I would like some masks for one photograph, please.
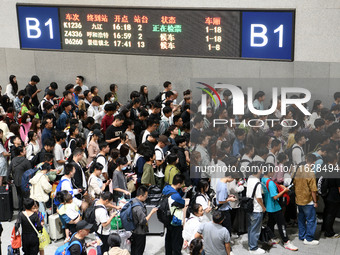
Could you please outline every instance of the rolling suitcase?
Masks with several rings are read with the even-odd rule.
[[[49,227],[49,233],[51,240],[56,241],[63,238],[64,236],[63,230],[62,228],[62,224],[58,214],[53,214],[48,217]]]
[[[149,233],[146,235],[158,235],[163,236],[164,234],[164,224],[158,220],[157,213],[153,214],[148,222]],[[153,205],[146,205],[147,212],[147,216],[155,206]]]
[[[13,214],[13,209],[11,201],[11,196],[10,187],[12,186],[7,185],[5,186],[0,186],[0,221],[11,221]]]

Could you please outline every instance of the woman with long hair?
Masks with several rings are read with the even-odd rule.
[[[3,177],[7,176],[7,156],[11,156],[11,154],[7,152],[3,145],[2,139],[3,133],[3,132],[0,128],[0,188],[2,185]]]
[[[26,158],[29,160],[33,159],[33,157],[39,153],[41,147],[40,147],[38,142],[37,139],[37,134],[33,131],[29,131],[28,134],[28,143],[26,147]]]
[[[140,88],[140,93],[141,105],[144,106],[149,102],[148,95],[148,87],[146,85],[142,85]]]
[[[15,75],[10,75],[9,78],[9,82],[10,82],[6,87],[6,91],[4,95],[7,95],[12,102],[13,102],[18,91],[18,87],[17,80]]]
[[[37,136],[37,141],[39,145],[40,148],[42,148],[42,135],[41,124],[41,120],[36,118],[35,117],[32,121],[32,124],[30,130],[35,132]]]
[[[314,123],[315,120],[319,118],[321,118],[321,111],[323,108],[324,107],[323,104],[321,100],[315,100],[313,104],[312,113],[310,116],[308,122],[307,120],[307,125],[310,126],[311,129],[313,129],[315,128]]]

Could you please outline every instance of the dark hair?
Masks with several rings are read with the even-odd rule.
[[[335,151],[331,151],[327,153],[326,159],[327,163],[333,163],[336,159],[337,161],[338,156],[337,158],[337,153]],[[339,165],[339,162],[338,163]]]
[[[249,154],[254,148],[255,147],[251,144],[247,144],[244,148],[244,154]]]
[[[56,196],[56,200],[61,203],[65,203],[66,202],[66,198],[68,194],[69,196],[69,192],[65,190],[61,190],[63,191],[57,192]]]
[[[24,198],[23,201],[23,205],[26,210],[31,210],[35,203],[35,201],[31,198]]]
[[[147,191],[148,193],[148,188],[144,185],[142,185],[138,187],[136,194],[137,198],[139,196],[144,196]]]
[[[84,153],[83,149],[79,148],[75,148],[72,154],[73,154],[73,156],[79,155]]]
[[[47,172],[51,170],[51,165],[50,164],[45,162],[41,167],[41,170],[47,170]]]
[[[338,100],[336,99],[340,98],[340,92],[335,92],[334,95],[334,100]]]
[[[312,163],[316,161],[317,160],[316,155],[312,154],[313,153],[308,153],[305,158],[307,163]]]
[[[26,95],[26,91],[24,90],[20,90],[18,93],[18,97],[20,96],[24,96],[23,97]]]
[[[254,99],[255,97],[255,99],[259,99],[259,98],[264,96],[266,94],[262,91],[258,91],[255,95]]]
[[[148,111],[144,109],[142,109],[139,115],[139,117],[148,117],[149,115]]]
[[[92,102],[97,102],[95,103],[101,104],[102,103],[102,99],[98,96],[94,96],[92,99]]]
[[[101,199],[103,200],[107,200],[112,201],[113,199],[113,194],[111,192],[107,191],[103,192],[102,192],[100,196]]]
[[[306,137],[305,136],[303,133],[299,132],[295,134],[294,138],[297,144],[301,139],[302,137]]]
[[[202,189],[203,189],[203,193],[205,193],[205,189],[210,186],[209,185],[209,184],[207,180],[201,179],[200,179],[197,185],[197,191],[201,193],[202,193]]]
[[[143,156],[146,161],[150,161],[153,157],[154,153],[155,152],[150,149],[148,149],[144,151]]]
[[[111,84],[110,87],[110,91],[112,91],[116,89],[116,87],[119,87],[115,84]]]
[[[68,175],[73,171],[74,167],[72,164],[66,164],[64,168],[64,174],[67,175]]]
[[[16,156],[18,156],[24,151],[24,147],[23,146],[19,146],[15,148],[14,151]]]
[[[325,126],[325,121],[323,119],[319,118],[317,119],[315,119],[314,124],[315,128],[318,128],[323,126],[324,124]]]
[[[78,78],[83,82],[84,81],[84,77],[80,75],[78,75],[77,78]]]
[[[55,137],[57,142],[65,138],[66,138],[66,133],[64,132],[57,132]]]
[[[187,141],[187,139],[183,136],[176,136],[175,139],[176,144],[178,145],[182,143]]]
[[[52,153],[45,153],[44,155],[43,162],[48,162],[52,160],[53,160],[54,156]]]
[[[111,233],[108,238],[107,241],[108,245],[111,247],[120,247],[121,242],[121,238],[120,238],[119,234],[115,233]]]
[[[243,136],[245,134],[245,130],[243,129],[237,128],[235,131],[235,135],[236,137],[241,136]]]
[[[148,87],[146,85],[142,85],[140,88],[140,94],[147,97],[149,95],[144,93],[144,88]]]
[[[164,89],[165,88],[169,88],[167,87],[172,83],[169,81],[165,81],[163,84]]]
[[[271,144],[271,148],[273,148],[279,146],[281,143],[281,141],[277,139],[273,139],[275,140],[272,140]]]
[[[116,111],[117,108],[115,104],[111,103],[110,104],[106,104],[104,108],[104,110],[108,112],[109,111]]]
[[[286,153],[282,152],[280,153],[279,153],[277,157],[277,161],[280,163],[282,163],[287,157]]]
[[[58,88],[58,86],[56,82],[52,82],[51,81],[50,86],[53,90],[57,90]]]
[[[29,131],[27,136],[28,138],[28,143],[32,141],[35,133],[34,131]]]
[[[18,90],[18,86],[17,82],[14,82],[14,78],[17,76],[13,75],[10,75],[9,78],[10,84],[12,85],[12,89],[14,96],[17,94]]]
[[[65,90],[68,91],[74,88],[74,84],[68,84],[65,86]]]
[[[46,139],[44,143],[44,148],[45,146],[54,147],[55,143],[55,141],[51,138],[47,138],[49,139]]]
[[[190,248],[190,255],[201,255],[201,251],[203,247],[203,243],[201,239],[195,239],[197,238],[193,239],[190,243],[189,250]]]
[[[313,102],[312,113],[315,112],[319,113],[320,111],[318,108],[318,106],[322,104],[322,101],[320,100],[316,100]]]
[[[172,112],[172,111],[171,107],[167,106],[166,105],[163,109],[163,111],[164,115]]]
[[[184,182],[185,178],[182,174],[177,174],[173,177],[173,181],[172,183],[173,185],[182,184]]]
[[[196,215],[199,211],[200,207],[202,207],[202,205],[197,203],[194,203],[191,208],[193,214]]]
[[[32,98],[30,96],[26,95],[23,100],[23,104],[28,108],[29,111],[31,107],[31,106],[29,102],[29,100]]]
[[[87,97],[90,92],[91,94],[90,90],[86,90],[83,92],[85,99]]]
[[[128,163],[128,159],[127,161],[126,157],[119,157],[116,161],[116,163],[118,166],[125,165]]]
[[[119,114],[115,116],[114,120],[121,120],[119,121],[124,120],[125,120],[125,117],[123,115]]]
[[[40,119],[34,118],[33,118],[32,122],[31,129],[37,133],[38,133],[39,130],[37,126],[38,126],[38,123],[41,123]],[[40,128],[41,130],[42,125]]]
[[[267,147],[261,147],[257,149],[257,155],[260,156],[260,157],[269,153],[269,151]]]
[[[130,100],[134,100],[132,99],[136,98],[140,97],[140,95],[138,91],[132,91],[130,94]]]
[[[168,164],[174,164],[178,158],[178,156],[176,154],[172,153],[166,157],[166,160]]]
[[[134,98],[132,102],[132,105],[136,104],[141,103],[141,99],[138,97],[136,98]]]
[[[81,86],[76,86],[74,90],[75,92],[79,92],[79,94],[82,90]]]
[[[216,210],[215,212],[214,210],[212,214],[213,218],[213,222],[218,224],[222,222],[224,220],[224,216],[221,212],[221,211]]]
[[[99,149],[102,150],[104,148],[108,146],[108,143],[104,141],[104,142],[99,143]]]
[[[34,75],[31,77],[31,81],[34,82],[39,83],[40,82],[40,78],[36,75]]]

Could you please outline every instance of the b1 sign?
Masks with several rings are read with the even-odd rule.
[[[292,60],[293,56],[294,12],[290,11],[284,12],[242,12],[242,58],[252,58],[273,59]]]
[[[20,28],[21,48],[42,49],[61,49],[60,33],[59,26],[58,8],[52,7],[40,7],[18,6],[18,20]]]

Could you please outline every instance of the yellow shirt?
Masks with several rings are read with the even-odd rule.
[[[166,167],[164,176],[165,175],[164,179],[165,183],[167,183],[171,185],[172,185],[173,178],[175,175],[180,173],[180,171],[175,165],[171,165],[169,163]]]

